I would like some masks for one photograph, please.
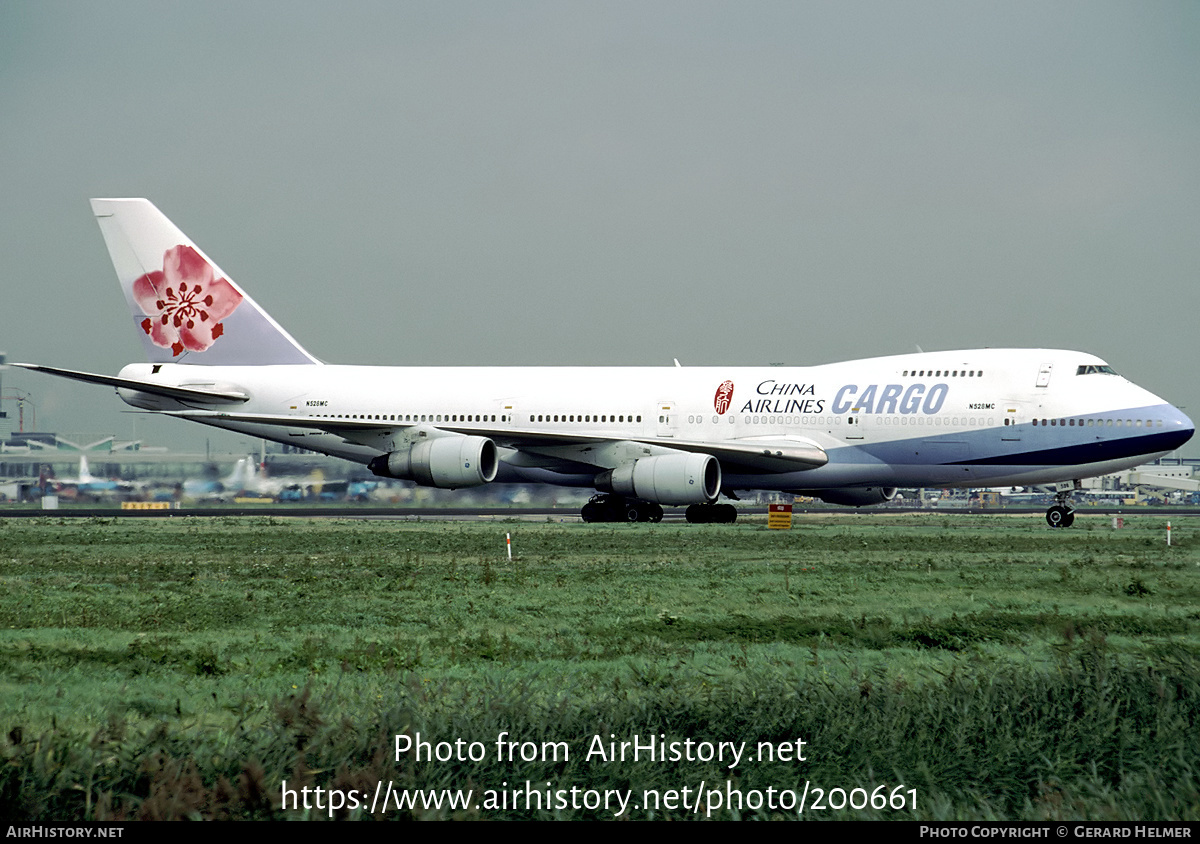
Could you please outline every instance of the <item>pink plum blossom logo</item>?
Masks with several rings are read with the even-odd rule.
[[[714,399],[714,408],[718,414],[723,415],[727,412],[731,404],[734,390],[734,383],[730,380],[726,380],[717,389]]]
[[[170,349],[174,357],[187,350],[201,352],[209,348],[224,332],[222,320],[229,316],[242,301],[243,295],[224,278],[215,278],[211,265],[191,246],[179,245],[165,251],[162,270],[144,274],[132,283],[133,297],[147,317],[139,324],[156,346]]]

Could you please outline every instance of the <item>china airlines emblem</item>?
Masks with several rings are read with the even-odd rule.
[[[163,271],[156,270],[138,277],[132,284],[133,297],[146,315],[140,326],[156,346],[171,349],[172,355],[178,356],[186,350],[201,352],[209,348],[224,332],[222,320],[230,315],[242,301],[243,295],[224,278],[216,278],[212,268],[191,246],[179,245],[165,251]]]
[[[717,389],[714,399],[714,408],[718,414],[723,415],[727,412],[731,404],[734,391],[734,383],[730,380],[726,380]]]

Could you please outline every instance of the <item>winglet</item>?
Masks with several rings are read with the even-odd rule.
[[[149,362],[219,365],[307,364],[319,363],[148,200],[141,198],[90,200]]]

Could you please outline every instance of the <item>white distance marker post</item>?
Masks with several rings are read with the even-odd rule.
[[[1171,546],[1171,524],[1168,520],[1167,525],[1167,532],[1166,536],[1168,541],[1166,542],[1167,546]]]
[[[512,558],[511,534],[506,532],[506,537],[507,555],[508,561],[511,562]]]

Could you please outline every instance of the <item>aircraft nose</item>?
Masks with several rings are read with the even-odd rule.
[[[1166,447],[1172,450],[1177,449],[1191,439],[1195,432],[1195,426],[1192,420],[1178,408],[1171,407],[1171,412],[1167,414],[1165,421],[1167,428]]]

